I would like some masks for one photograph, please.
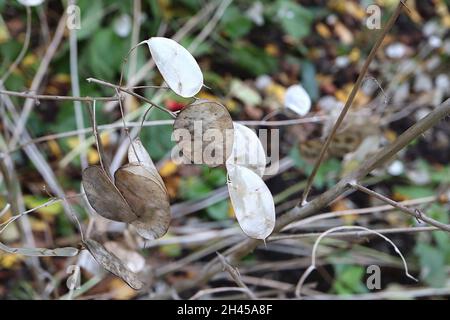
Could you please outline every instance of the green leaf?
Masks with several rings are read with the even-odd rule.
[[[25,197],[24,195],[24,201],[27,207],[27,208],[32,209],[38,207],[47,203],[50,199],[30,195],[26,195]],[[45,215],[56,215],[62,212],[63,210],[62,204],[59,202],[55,202],[47,206],[43,207],[36,210],[38,212]]]
[[[311,25],[313,21],[314,16],[311,11],[296,3],[292,1],[283,0],[279,0],[275,6],[275,12],[274,12],[276,19],[281,25],[284,31],[291,36],[299,40],[306,36],[310,34],[311,30]]]
[[[415,249],[415,253],[419,256],[419,260],[422,270],[422,276],[424,281],[428,284],[434,287],[442,287],[445,283],[447,277],[446,274],[446,266],[444,252],[428,244],[423,243],[419,243]]]
[[[447,166],[437,169],[433,167],[432,168],[430,174],[431,181],[435,183],[441,184],[449,184],[450,182],[450,166]]]
[[[181,180],[180,185],[180,195],[183,199],[188,200],[194,200],[202,198],[213,189],[207,185],[203,180],[196,176],[192,176]]]
[[[305,61],[302,63],[301,78],[301,82],[303,86],[310,96],[310,97],[312,101],[316,101],[318,99],[319,95],[319,88],[316,79],[316,70],[314,64],[309,61]]]
[[[126,47],[128,44],[122,39],[117,36],[112,29],[108,29],[101,29],[95,33],[89,43],[88,49],[86,53],[83,57],[83,62],[87,63],[94,76],[104,79],[111,79],[120,72],[124,56],[126,55],[127,51]]]
[[[221,221],[221,220],[225,220],[229,218],[228,214],[229,210],[229,205],[228,201],[224,200],[210,206],[206,209],[208,216],[214,220]]]
[[[277,60],[273,57],[267,55],[265,51],[262,49],[249,44],[235,44],[232,48],[229,54],[231,61],[236,65],[250,74],[256,76],[264,74],[269,74],[273,72],[276,68],[277,64]]]
[[[423,186],[394,186],[393,190],[394,192],[406,197],[410,199],[412,199],[430,196],[434,195],[434,191],[429,187]]]
[[[221,29],[227,36],[233,40],[235,40],[244,36],[250,31],[252,27],[252,23],[250,19],[245,15],[244,15],[242,10],[240,10],[237,6],[231,5],[226,9],[224,14],[221,20]]]
[[[329,187],[333,186],[336,182],[338,175],[341,170],[341,162],[335,158],[331,158],[322,163],[320,167],[317,172],[313,185],[318,188]],[[305,175],[310,175],[313,169],[313,165],[305,160],[297,147],[293,147],[290,152],[289,155],[294,162],[295,167],[303,171]]]
[[[161,159],[171,150],[174,145],[174,141],[171,141],[172,127],[170,126],[150,126],[152,127],[143,128],[141,132],[141,139],[153,160],[157,161]],[[155,120],[167,120],[172,119],[168,114],[163,111],[153,108],[150,114],[147,118],[148,121]]]
[[[214,188],[220,187],[226,184],[227,179],[225,170],[221,168],[210,168],[206,166],[202,166],[202,177],[206,183],[210,186]]]
[[[94,0],[96,1],[88,0],[77,0],[77,6],[79,6],[81,15],[81,28],[77,32],[77,36],[79,41],[95,34],[96,30],[99,28],[101,21],[103,17],[103,11],[104,5],[102,0]]]
[[[333,266],[336,274],[335,277],[335,281],[333,284],[333,291],[340,295],[351,294],[364,293],[369,291],[363,283],[362,284],[362,279],[365,272],[364,268],[360,266],[355,266],[338,264]]]
[[[182,247],[177,243],[172,243],[174,244],[169,244],[161,246],[160,251],[165,255],[169,257],[173,257],[174,258],[180,256],[182,252]]]
[[[449,217],[446,210],[444,206],[439,204],[435,203],[426,211],[426,215],[432,218],[445,224],[449,224]],[[450,259],[450,235],[446,232],[441,232],[437,231],[432,233],[433,237],[435,240],[439,249],[446,253]]]

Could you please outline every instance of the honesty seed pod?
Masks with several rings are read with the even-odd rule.
[[[144,166],[134,163],[130,163],[118,169],[115,173],[115,178],[117,187],[130,205],[130,206],[139,218],[131,222],[141,236],[149,240],[153,240],[162,236],[167,232],[170,222],[170,207],[168,195],[166,190],[161,184],[157,176]]]
[[[153,37],[146,41],[149,47],[153,59],[157,67],[168,86],[177,94],[186,98],[195,96],[201,89],[203,85],[203,75],[194,57],[182,46],[172,39],[161,37]]]
[[[37,6],[43,3],[45,1],[43,0],[18,0],[18,2],[25,6]]]
[[[309,111],[311,107],[311,101],[310,97],[306,91],[302,86],[297,84],[298,85],[293,85],[289,87],[286,91],[284,99],[284,103],[285,107],[291,110],[301,116],[305,116]]]
[[[90,204],[95,211],[102,216],[110,220],[129,223],[137,219],[137,215],[132,210],[128,203],[118,189],[111,181],[104,170],[99,166],[89,166],[82,172],[82,184],[86,194],[86,196]]]
[[[86,239],[83,243],[94,258],[100,265],[108,271],[124,280],[130,287],[136,290],[140,290],[143,286],[143,282],[139,280],[138,275],[128,269],[117,256],[110,252],[101,244],[94,240],[90,239]]]
[[[195,164],[205,164],[211,167],[216,167],[225,163],[232,151],[233,143],[233,123],[230,115],[226,107],[217,102],[205,100],[200,100],[187,106],[180,112],[175,120],[173,136],[177,142],[177,146],[182,152],[182,157]]]
[[[100,166],[90,166],[83,171],[82,182],[88,201],[98,214],[108,219],[132,224],[140,235],[148,240],[152,240],[161,237],[166,233],[170,223],[170,204],[166,188],[149,155],[139,140],[135,140],[129,148],[128,155],[130,163],[119,168],[114,174],[115,182],[114,184]]]
[[[234,129],[234,140],[231,154],[226,163],[227,168],[232,165],[236,165],[243,166],[251,170],[261,177],[264,175],[266,164],[266,158],[264,148],[260,140],[254,131],[247,127],[235,122],[233,123]]]
[[[275,208],[272,194],[260,176],[259,176],[251,170],[245,167],[234,165],[228,166],[228,188],[232,205],[239,224],[244,233],[252,238],[264,240],[272,233],[275,225]]]

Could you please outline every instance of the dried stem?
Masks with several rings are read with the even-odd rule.
[[[130,146],[131,146],[136,157],[138,161],[139,163],[140,161],[139,156],[136,150],[131,137],[130,134],[129,129],[126,122],[125,117],[122,101],[122,100],[120,97],[120,93],[118,89],[116,87],[116,92],[119,97],[119,106],[121,114],[121,116],[123,124],[123,128],[129,140]]]
[[[72,96],[44,95],[40,95],[23,92],[18,92],[6,90],[0,90],[0,94],[4,94],[6,95],[37,100],[44,100],[77,101],[83,102],[106,101],[117,101],[119,97],[82,97]]]
[[[154,103],[150,100],[128,89],[108,82],[101,80],[93,78],[88,78],[87,81],[90,82],[95,83],[115,89],[117,89],[128,94],[133,96],[165,112],[169,114],[174,118],[176,117],[176,114]]]
[[[242,288],[247,290],[247,292],[250,298],[254,300],[257,299],[253,292],[252,292],[242,280],[239,271],[234,267],[230,265],[224,256],[217,252],[216,253],[217,255],[224,268],[230,275],[237,285]]]
[[[305,188],[300,202],[303,206],[306,201],[315,177],[328,149],[331,142],[348,111],[349,110],[364,79],[368,70],[370,64],[374,58],[378,49],[386,36],[394,24],[396,20],[402,11],[404,5],[402,0],[401,0],[392,16],[390,18],[378,37],[365,62],[354,85],[345,105],[342,110],[331,131],[322,147],[322,148],[313,168],[312,172],[308,178],[306,187]]]
[[[76,28],[70,28],[69,36],[70,56],[70,73],[72,94],[75,96],[80,96],[79,76],[78,71],[78,47],[77,32]],[[78,130],[82,130],[84,127],[83,111],[82,109],[81,102],[74,100],[74,106],[76,125]],[[80,155],[81,165],[83,169],[87,167],[88,163],[86,150],[83,150]],[[84,144],[85,138],[85,134],[79,131],[78,137],[80,144]],[[68,5],[76,5],[76,0],[69,0]]]
[[[103,156],[105,155],[104,150],[102,142],[100,137],[98,133],[98,130],[96,122],[96,101],[94,100],[93,104],[89,104],[89,108],[88,108],[90,116],[92,129],[95,140],[96,145],[98,154],[99,154],[99,161],[102,168],[103,169],[110,180],[113,181],[111,176],[110,175],[109,170],[109,166]]]
[[[402,228],[392,228],[374,229],[371,231],[375,231],[378,233],[386,235],[387,234],[406,234],[422,232],[433,231],[440,231],[440,229],[436,227],[406,227]],[[284,240],[301,239],[319,237],[322,233],[313,232],[315,233],[292,234],[284,235],[278,235],[272,236],[267,239],[267,242],[280,241]],[[373,232],[363,231],[350,231],[346,232],[341,232],[330,235],[330,237],[337,238],[357,238],[366,237],[374,234]]]
[[[220,288],[206,289],[198,291],[195,295],[190,298],[189,300],[196,300],[203,296],[211,294],[224,292],[235,291],[240,291],[246,293],[250,298],[251,296],[251,295],[248,289],[246,289],[238,287],[218,287]]]
[[[406,207],[399,203],[372,190],[365,187],[359,184],[354,182],[350,182],[349,184],[352,188],[356,189],[387,203],[405,213],[415,218],[444,231],[450,232],[450,225],[445,224],[435,220],[429,217],[422,212],[418,209],[413,209]]]

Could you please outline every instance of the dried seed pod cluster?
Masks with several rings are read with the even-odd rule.
[[[182,154],[182,158],[190,163],[205,164],[211,167],[225,165],[228,172],[228,187],[232,204],[238,221],[243,231],[250,237],[258,239],[266,239],[275,227],[275,209],[272,195],[262,179],[265,170],[266,160],[264,148],[255,133],[247,127],[233,122],[227,108],[216,102],[203,100],[199,100],[184,108],[178,115],[174,123],[174,134],[178,149]],[[150,156],[140,140],[136,139],[131,144],[128,150],[128,163],[119,168],[111,178],[102,166],[90,166],[82,172],[82,184],[90,204],[98,214],[110,220],[122,222],[132,225],[140,236],[151,241],[162,236],[168,231],[171,217],[168,192]],[[171,39],[155,37],[143,42],[147,44],[157,67],[168,86],[177,94],[183,97],[192,97],[200,91],[203,85],[203,76],[199,66],[193,57],[187,50]],[[143,285],[135,273],[129,270],[121,260],[99,243],[91,239],[87,239],[83,243],[98,263],[112,273],[120,277],[134,289],[140,289]]]
[[[138,138],[129,146],[129,163],[119,168],[114,175],[114,183],[101,166],[90,166],[83,171],[82,182],[88,201],[98,214],[110,220],[128,223],[134,226],[139,234],[146,239],[151,240],[161,237],[166,233],[170,223],[170,206],[167,191],[149,155]]]

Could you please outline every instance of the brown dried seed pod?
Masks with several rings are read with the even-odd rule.
[[[110,252],[101,244],[91,239],[86,239],[83,243],[94,258],[100,265],[108,271],[119,277],[123,280],[132,288],[136,290],[140,290],[143,286],[143,282],[139,280],[137,275],[128,269],[117,256]]]
[[[185,107],[178,115],[174,123],[174,134],[177,139],[181,137],[177,144],[186,159],[196,164],[205,164],[211,167],[216,167],[225,163],[231,153],[233,144],[233,123],[230,115],[226,107],[214,101],[200,100]]]
[[[90,166],[84,170],[82,174],[82,184],[89,202],[96,212],[105,218],[116,221],[129,223],[137,219],[137,215],[133,211],[121,193],[108,177],[102,168],[98,166]]]
[[[169,198],[166,190],[158,174],[141,165],[136,163],[132,163],[123,166],[116,171],[115,175],[116,185],[129,204],[133,211],[138,216],[137,220],[130,222],[141,236],[147,239],[152,240],[161,237],[167,232],[171,219]]]

